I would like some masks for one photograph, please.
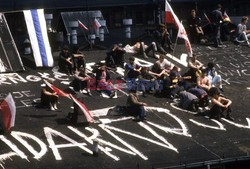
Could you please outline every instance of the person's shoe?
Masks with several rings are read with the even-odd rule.
[[[89,94],[87,95],[92,96],[92,93],[90,92],[87,93]]]
[[[226,119],[231,120],[229,121],[234,121],[234,118],[232,116],[228,115],[227,115]]]
[[[58,109],[56,104],[53,105],[55,106],[53,106],[56,111]]]
[[[220,93],[223,92],[225,91],[221,88],[219,88]]]
[[[52,105],[50,108],[51,111],[55,111],[55,109]]]
[[[115,92],[113,92],[110,94],[110,98],[113,98],[115,96]]]
[[[218,48],[222,48],[222,46],[220,45],[216,45],[213,47]]]

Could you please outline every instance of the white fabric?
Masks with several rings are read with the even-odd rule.
[[[38,38],[36,34],[35,24],[37,24],[38,23],[34,23],[33,20],[31,10],[25,10],[23,11],[27,27],[30,40],[33,51],[33,53],[35,61],[37,67],[41,67],[46,66],[52,67],[54,65],[53,56],[52,58],[51,48],[49,43],[47,31],[45,18],[43,9],[37,9],[37,10],[39,21],[40,28],[42,32],[42,37],[46,53],[47,61],[48,61],[47,65],[44,65],[42,61],[42,56],[39,47]]]

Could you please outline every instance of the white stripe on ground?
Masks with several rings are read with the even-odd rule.
[[[216,120],[212,119],[210,120],[218,124],[219,127],[212,126],[210,125],[206,125],[198,122],[192,119],[190,119],[188,120],[195,124],[202,127],[207,128],[218,130],[221,130],[226,131],[225,126],[224,128],[223,124]]]

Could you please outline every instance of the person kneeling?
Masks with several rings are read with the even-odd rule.
[[[147,104],[143,102],[139,102],[139,98],[137,94],[136,95],[136,90],[132,89],[131,91],[130,89],[130,92],[129,96],[127,100],[127,107],[129,114],[135,115],[137,121],[141,121],[146,120],[145,117],[146,116],[144,106],[147,106]]]

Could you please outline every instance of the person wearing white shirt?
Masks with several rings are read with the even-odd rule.
[[[165,70],[164,69],[169,72],[170,72],[170,71],[173,67],[174,65],[166,59],[165,60],[165,55],[161,54],[159,60],[155,63],[158,63],[160,65],[161,69],[161,70]]]
[[[240,43],[241,42],[247,42],[247,43],[250,48],[250,41],[249,43],[250,35],[250,30],[247,30],[246,24],[248,23],[248,18],[247,16],[243,16],[240,24],[238,24],[237,29],[237,36],[236,41]]]

